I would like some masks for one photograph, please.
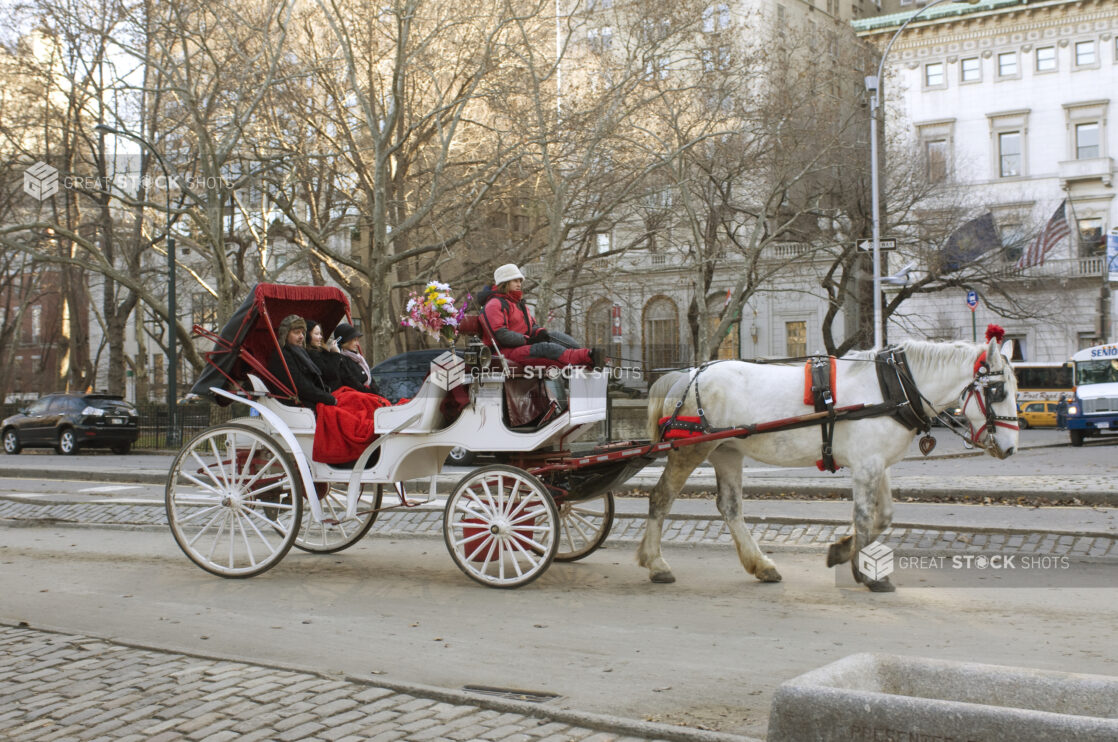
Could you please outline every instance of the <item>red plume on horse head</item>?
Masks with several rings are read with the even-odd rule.
[[[1001,344],[1005,335],[1005,329],[998,325],[992,323],[987,326],[985,337],[987,342],[994,338],[998,344]]]

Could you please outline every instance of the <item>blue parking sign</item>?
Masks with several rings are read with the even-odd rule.
[[[968,291],[966,301],[971,310],[974,311],[978,303],[978,296],[976,291],[972,290]]]

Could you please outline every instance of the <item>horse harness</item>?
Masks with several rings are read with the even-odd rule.
[[[807,420],[791,422],[781,429],[790,429],[819,425],[822,437],[820,468],[834,473],[838,468],[833,457],[833,439],[835,423],[841,420],[852,420],[889,415],[911,430],[926,433],[930,430],[931,421],[924,408],[923,399],[912,377],[903,348],[891,346],[878,352],[874,357],[883,403],[836,410],[832,385],[834,357],[814,356],[806,358],[810,372],[810,402],[817,413],[827,413],[820,418],[813,416]],[[679,431],[686,435],[703,435],[741,428],[744,432],[737,437],[745,438],[752,434],[755,426],[736,426],[714,427],[706,420],[698,377],[709,367],[722,361],[704,363],[694,371],[671,416],[661,421],[659,434],[662,440],[669,431]],[[697,418],[680,418],[680,412],[691,386],[695,388]],[[1005,400],[1005,392],[1003,380],[999,400],[989,396],[984,410],[993,411],[988,402]],[[980,383],[977,379],[968,389],[973,391]],[[782,359],[776,362],[804,359]],[[810,403],[806,393],[804,403]]]
[[[993,405],[1004,401],[1007,396],[1005,372],[992,373],[984,351],[976,361],[974,367],[974,380],[965,390],[966,395],[962,407],[964,413],[973,399],[986,422],[976,431],[968,418],[969,439],[964,436],[964,440],[977,446],[979,436],[988,429],[993,433],[995,426],[1015,430],[1019,429],[1017,417],[1000,416],[995,414]]]

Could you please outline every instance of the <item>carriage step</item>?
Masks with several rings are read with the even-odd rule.
[[[532,691],[475,685],[465,685],[463,690],[468,692],[501,697],[516,700],[534,703],[544,703],[559,698],[558,694],[541,691]]]

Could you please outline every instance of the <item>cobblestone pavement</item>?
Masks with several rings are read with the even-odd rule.
[[[1076,557],[1118,558],[1118,540],[1113,533],[1042,532],[1025,528],[946,528],[897,526],[887,532],[881,540],[899,551],[964,552],[994,551],[1007,554],[1012,553]],[[101,501],[93,503],[26,502],[0,499],[0,519],[31,524],[60,524],[145,527],[166,527],[167,522],[162,503],[153,501]],[[771,550],[821,550],[851,531],[849,523],[825,522],[794,523],[779,519],[752,522],[747,518],[751,533],[762,547]],[[372,530],[372,535],[396,537],[441,536],[443,515],[440,508],[421,507],[407,510],[386,510],[380,514]],[[729,529],[718,516],[676,515],[665,521],[664,543],[677,544],[732,545]],[[619,512],[608,539],[613,544],[636,544],[644,534],[645,517]]]
[[[291,740],[312,742],[476,740],[632,742],[637,739],[750,742],[750,738],[552,709],[543,704],[492,699],[436,689],[392,687],[295,670],[137,648],[84,636],[40,631],[22,627],[0,626],[0,646],[5,660],[0,670],[0,738],[25,742],[114,740],[128,742]]]

